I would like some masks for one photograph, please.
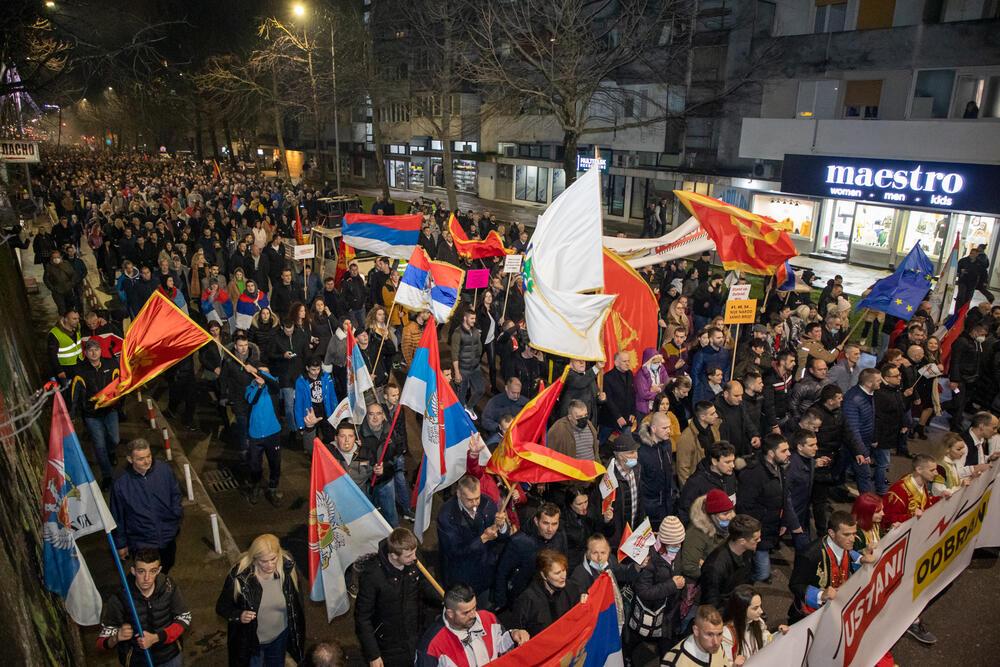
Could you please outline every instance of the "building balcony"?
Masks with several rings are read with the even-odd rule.
[[[841,155],[854,157],[994,164],[1000,163],[1000,120],[864,120],[743,118],[739,152],[741,158],[759,160],[782,160],[785,154]]]

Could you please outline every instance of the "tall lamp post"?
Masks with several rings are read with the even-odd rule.
[[[332,70],[333,120],[334,129],[336,188],[339,195],[341,191],[341,168],[339,138],[339,112],[337,92],[336,59],[334,24],[332,17],[327,17],[330,22],[331,56]],[[307,7],[300,3],[295,3],[292,9],[294,15],[301,18],[305,17],[307,13]]]

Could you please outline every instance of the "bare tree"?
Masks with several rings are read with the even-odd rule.
[[[523,0],[509,3],[477,3],[478,15],[470,29],[471,50],[463,68],[465,76],[482,88],[488,106],[487,113],[516,116],[525,113],[540,112],[555,117],[563,133],[563,164],[567,185],[575,180],[577,147],[584,136],[664,123],[670,114],[667,99],[624,88],[620,80],[682,84],[696,2],[692,0]],[[622,110],[635,105],[644,105],[648,111],[642,118],[631,117]]]

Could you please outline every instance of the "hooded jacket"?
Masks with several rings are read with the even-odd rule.
[[[634,388],[635,392],[635,410],[638,415],[648,414],[653,408],[652,404],[657,392],[652,391],[652,386],[659,385],[664,388],[669,379],[668,371],[665,364],[661,363],[655,372],[647,362],[655,356],[660,354],[655,348],[645,348],[642,357],[642,364],[635,374]]]
[[[711,470],[711,460],[706,456],[699,463],[694,473],[688,478],[681,491],[678,515],[685,524],[689,518],[691,509],[696,499],[706,494],[711,490],[717,488],[723,491],[735,502],[737,495],[737,479],[735,473],[730,475],[722,475]]]
[[[722,440],[719,426],[713,426],[707,429],[701,429],[697,417],[693,417],[677,439],[676,456],[676,466],[677,474],[680,484],[684,485],[693,473],[698,464],[705,457],[706,445]]]
[[[695,499],[690,508],[690,518],[686,525],[685,539],[680,553],[678,557],[677,573],[695,581],[701,577],[701,566],[711,552],[727,540],[727,532],[722,531],[705,510],[705,496],[701,495]]]

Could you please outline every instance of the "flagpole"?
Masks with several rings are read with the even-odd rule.
[[[501,327],[505,319],[507,304],[511,287],[513,273],[509,273],[508,276],[507,288],[505,292],[505,296],[501,316]]]
[[[130,614],[134,629],[134,637],[143,637],[143,632],[142,627],[128,583],[114,540],[110,531],[106,531],[107,538],[111,551],[129,607]],[[149,649],[143,649],[148,667],[154,667],[154,665]]]
[[[734,344],[732,354],[731,364],[730,379],[734,379],[735,367],[740,331],[740,326],[741,326],[738,322],[736,325],[736,333],[734,339]]]
[[[862,323],[871,309],[869,308],[865,308],[858,320],[848,332],[842,343],[837,346],[837,349],[843,350],[844,346],[849,342],[852,336]]]
[[[377,368],[382,350],[385,340],[388,336],[390,328],[390,323],[396,306],[395,299],[390,308],[389,314],[387,316],[385,325],[386,329],[386,334],[382,337],[373,366],[373,371],[377,372],[376,368]]]
[[[426,568],[418,558],[415,562],[420,572],[441,597],[444,598],[445,591],[432,575]]]
[[[387,452],[388,446],[399,416],[401,411],[402,404],[401,401],[397,404],[387,437],[376,465],[381,465]],[[371,481],[372,488],[373,486],[374,488],[376,476],[373,470]]]

